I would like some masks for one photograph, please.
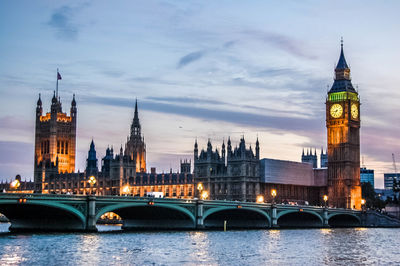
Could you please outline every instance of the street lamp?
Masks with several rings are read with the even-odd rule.
[[[201,198],[202,200],[206,200],[208,197],[208,192],[207,191],[203,191],[201,194]]]
[[[277,192],[276,189],[272,189],[271,192],[271,196],[273,197],[272,204],[276,203],[275,202],[275,197],[277,196]]]
[[[122,191],[122,193],[126,195],[130,194],[130,187],[127,183],[127,185],[123,186]]]
[[[361,199],[361,202],[362,210],[365,210],[365,203],[366,203],[365,199]]]
[[[264,196],[262,195],[258,195],[256,201],[258,203],[264,203]]]
[[[328,197],[329,196],[325,195],[324,194],[323,199],[325,203],[325,209],[327,207],[327,203]]]
[[[204,188],[202,183],[201,182],[197,184],[198,195],[200,195],[200,197]]]
[[[94,193],[92,191],[92,186],[96,184],[96,178],[92,175],[91,177],[90,175],[88,182],[90,185],[90,194]]]
[[[20,186],[20,181],[17,179],[15,179],[15,180],[11,182],[10,187],[12,189],[18,189]]]
[[[88,182],[90,185],[94,185],[96,182],[96,178],[94,176],[90,176]]]

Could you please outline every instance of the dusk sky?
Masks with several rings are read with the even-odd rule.
[[[383,172],[393,172],[392,153],[396,155],[400,165],[400,126],[399,90],[400,34],[400,1],[89,1],[0,1],[0,180],[10,180],[20,173],[22,178],[31,179],[33,174],[35,107],[40,92],[42,96],[44,112],[48,112],[56,81],[56,68],[60,69],[62,77],[58,87],[64,110],[68,115],[73,92],[76,96],[78,113],[76,170],[84,170],[90,142],[94,138],[99,162],[109,144],[117,150],[126,142],[133,116],[135,99],[138,98],[139,116],[147,147],[148,170],[155,166],[159,172],[179,169],[179,159],[193,159],[193,144],[197,136],[200,148],[206,147],[207,138],[211,139],[214,148],[220,148],[223,140],[229,136],[235,146],[243,134],[247,143],[254,146],[258,134],[261,150],[261,157],[300,161],[302,148],[316,147],[319,156],[320,147],[326,147],[325,96],[333,81],[334,68],[340,54],[340,38],[344,38],[344,52],[351,69],[353,86],[358,86],[361,100],[361,153],[366,167],[375,169],[375,187],[383,187]]]

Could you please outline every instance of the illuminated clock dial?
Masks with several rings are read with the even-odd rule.
[[[343,111],[343,107],[339,104],[336,104],[332,105],[330,109],[330,113],[333,118],[338,118],[342,115]]]
[[[353,103],[351,106],[351,115],[353,119],[357,119],[358,117],[358,109],[357,105]]]

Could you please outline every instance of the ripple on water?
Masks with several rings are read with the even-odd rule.
[[[166,232],[105,232],[94,234],[13,234],[7,233],[0,235],[0,265],[74,265],[78,264],[99,265],[251,265],[267,264],[272,265],[318,265],[325,264],[332,265],[375,264],[400,264],[400,258],[397,254],[400,246],[399,229],[353,229],[320,229],[298,230],[256,230],[242,231]]]

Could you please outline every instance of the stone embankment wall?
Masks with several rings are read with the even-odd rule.
[[[366,227],[400,227],[400,220],[374,211],[368,211],[364,214],[364,218],[363,225]]]

